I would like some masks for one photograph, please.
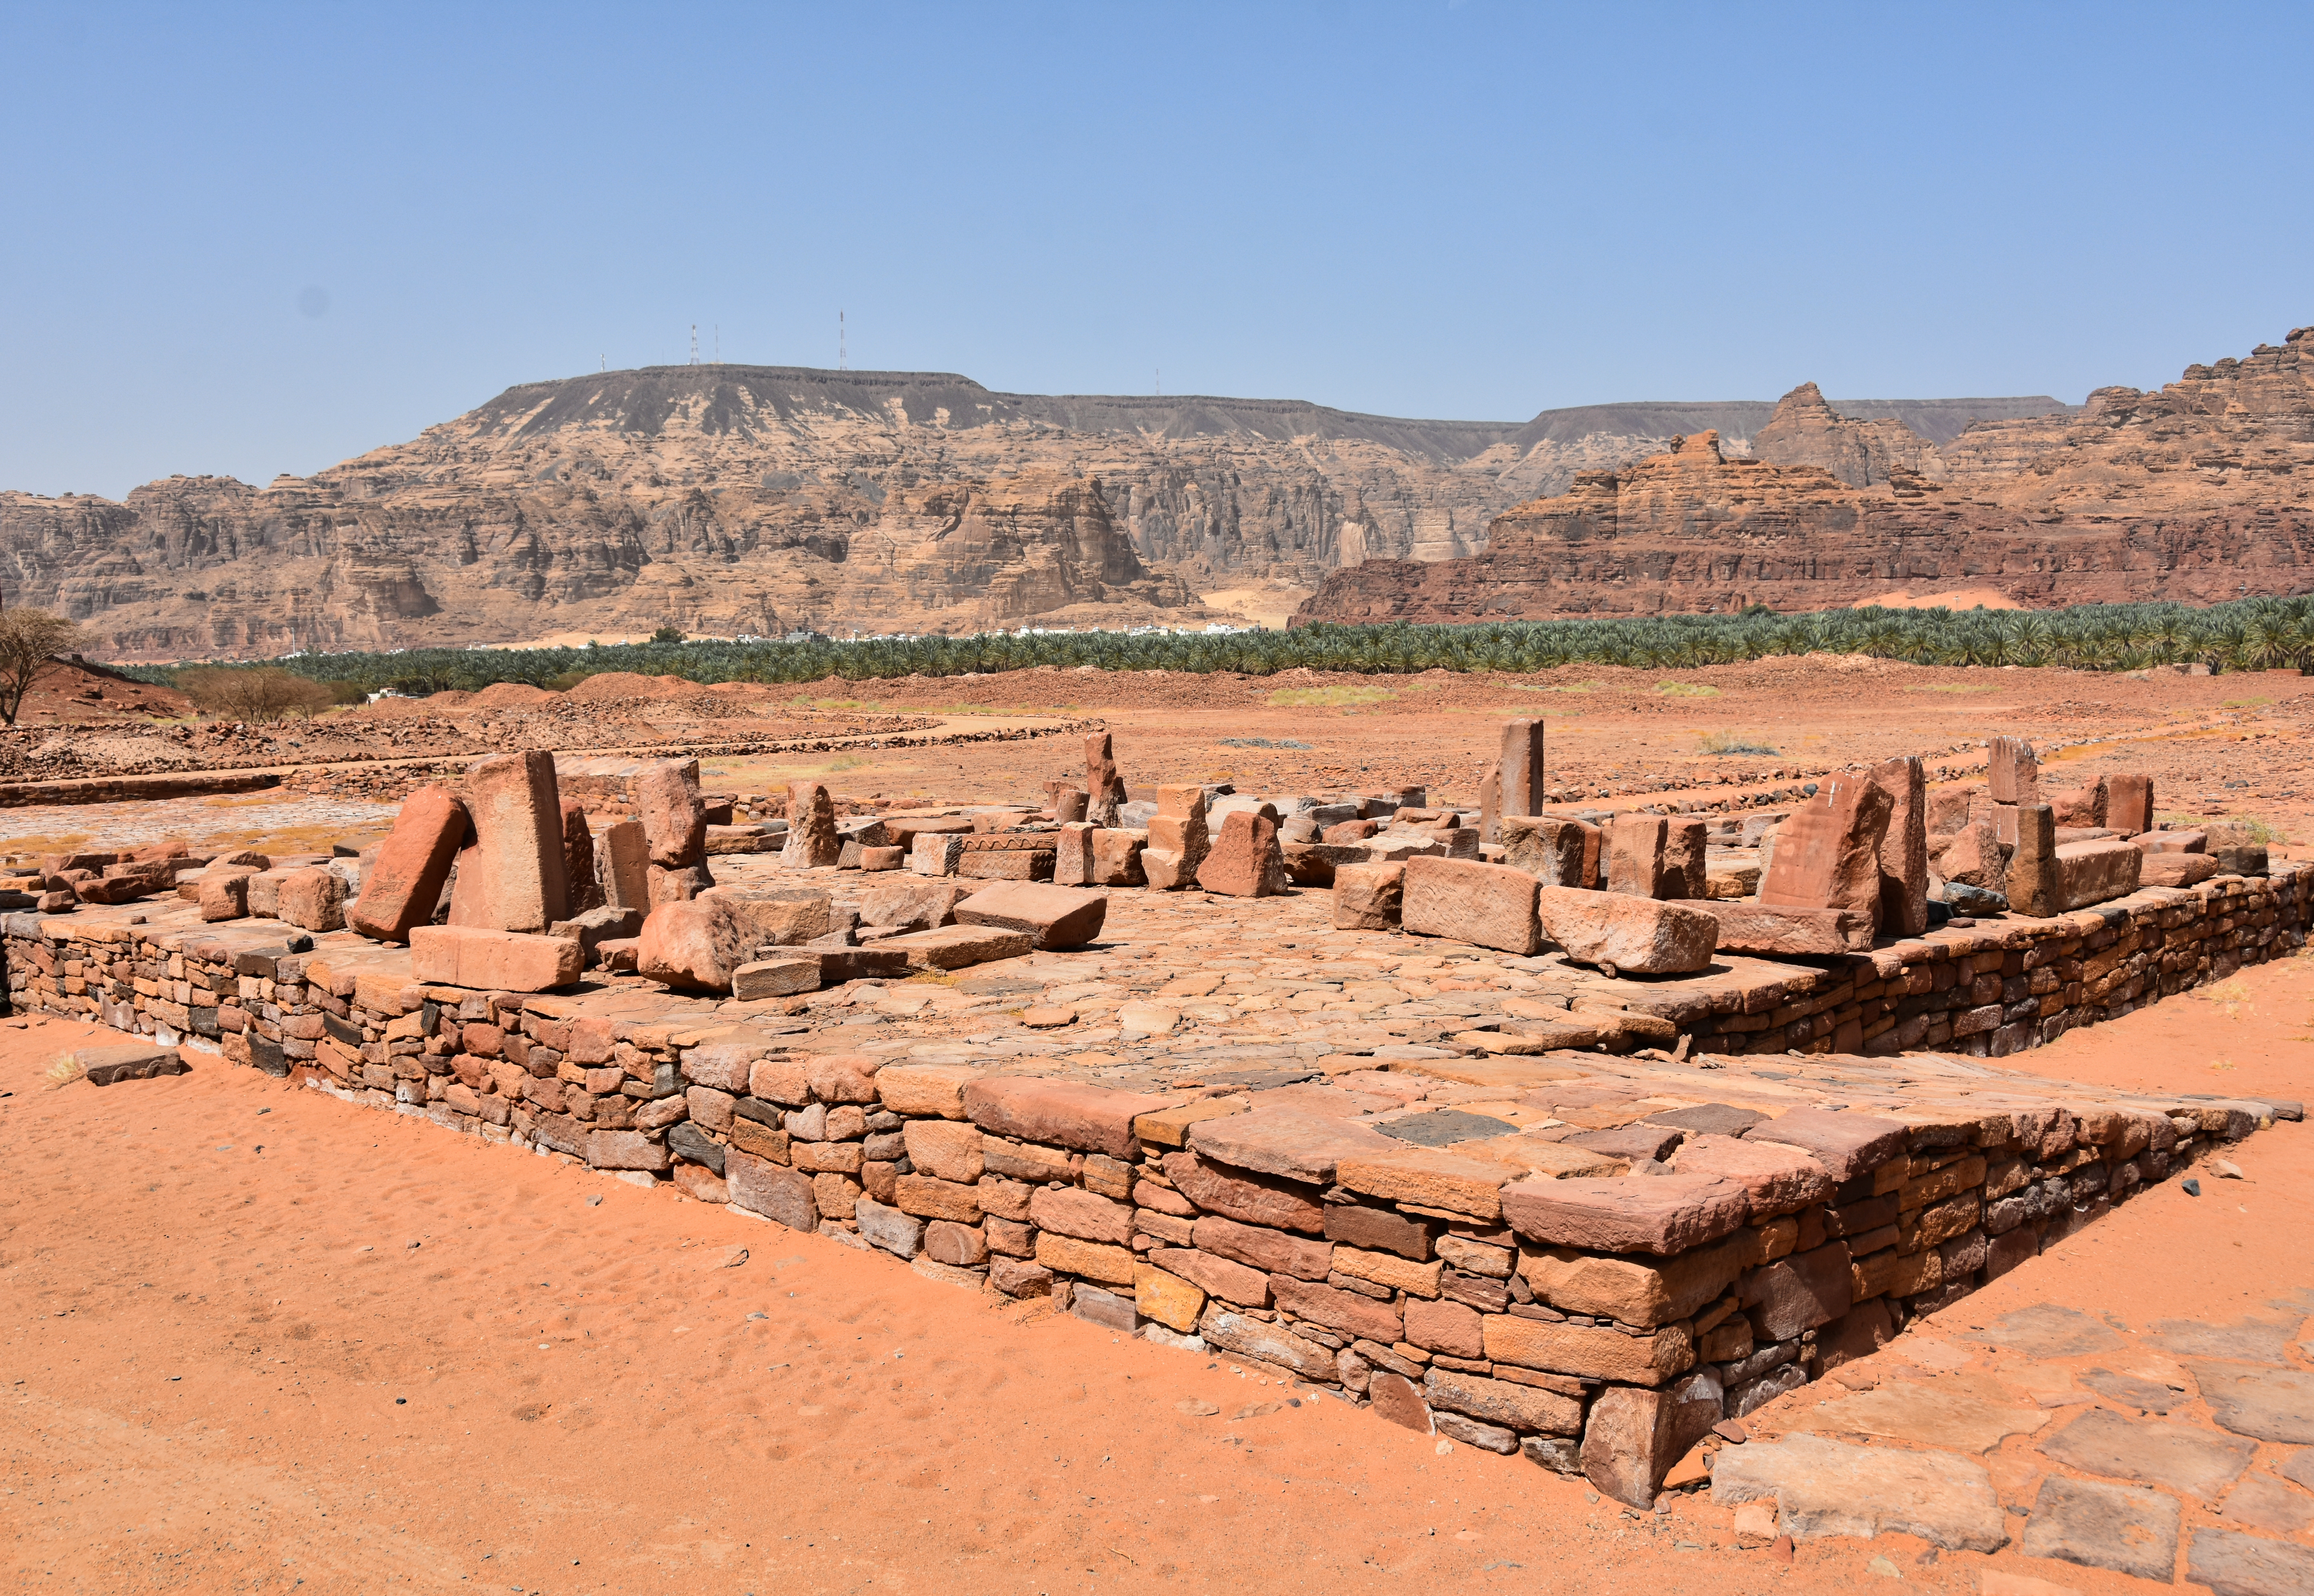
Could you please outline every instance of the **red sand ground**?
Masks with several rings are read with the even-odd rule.
[[[0,1345],[11,1422],[0,1444],[0,1561],[24,1590],[364,1592],[402,1586],[543,1592],[1085,1591],[1125,1587],[1404,1590],[1411,1579],[1483,1591],[1685,1592],[1844,1592],[1885,1556],[1912,1588],[1975,1592],[2005,1570],[2083,1592],[2127,1591],[2138,1581],[2004,1553],[1935,1556],[1905,1536],[1803,1545],[1793,1565],[1733,1547],[1731,1515],[1698,1497],[1640,1516],[1530,1465],[1431,1441],[1217,1364],[1020,1306],[1001,1307],[824,1240],[339,1103],[206,1058],[175,1080],[52,1088],[44,1071],[94,1028],[52,1019],[0,1030]],[[2040,1300],[2145,1320],[2172,1314],[2228,1321],[2314,1276],[2314,1134],[2287,1124],[2237,1151],[2246,1182],[2209,1180],[2197,1201],[2171,1181],[1953,1310],[1970,1323]],[[2314,960],[2288,960],[2010,1062],[2066,1078],[2306,1096]]]

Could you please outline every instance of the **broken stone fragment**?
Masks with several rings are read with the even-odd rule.
[[[476,927],[420,925],[411,929],[411,975],[420,983],[517,992],[545,992],[578,981],[583,966],[580,946],[570,939]]]
[[[383,940],[406,943],[412,927],[430,921],[470,828],[466,807],[443,786],[430,785],[416,789],[403,802],[393,826],[366,874],[350,918],[351,928],[363,935]]]
[[[1536,909],[1542,934],[1564,949],[1570,959],[1637,974],[1687,974],[1709,966],[1718,942],[1718,922],[1706,909],[1617,893],[1598,893],[1567,887],[1542,887],[1538,891]]]
[[[541,934],[554,921],[568,918],[568,886],[564,876],[561,809],[552,754],[532,751],[481,760],[466,771],[464,800],[474,840],[459,852],[448,921],[455,927]]]
[[[1417,857],[1405,860],[1400,915],[1402,928],[1415,934],[1449,938],[1527,957],[1540,951],[1543,930],[1536,913],[1537,881],[1531,874],[1509,867],[1431,857]]]
[[[1107,914],[1108,894],[1054,884],[1008,882],[982,889],[955,904],[954,916],[958,924],[984,926],[1029,933],[1037,948],[1048,949],[1082,947],[1098,937]]]

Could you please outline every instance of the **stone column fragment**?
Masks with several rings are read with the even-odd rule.
[[[349,919],[352,928],[366,937],[406,943],[412,927],[431,921],[455,857],[468,836],[470,824],[465,806],[445,787],[431,785],[417,789],[405,799],[393,828],[367,874]]]
[[[1530,816],[1541,813],[1544,803],[1546,722],[1539,718],[1519,718],[1506,721],[1502,727],[1498,770],[1501,815]]]
[[[1992,738],[1988,750],[1988,783],[1991,798],[1996,803],[2012,805],[2039,802],[2037,758],[2030,743],[2014,736],[2003,736]]]
[[[1669,830],[1665,817],[1630,810],[1613,816],[1605,833],[1605,889],[1647,898],[1659,896]]]
[[[2018,839],[2009,867],[2008,898],[2011,912],[2033,918],[2048,918],[2060,912],[2058,873],[2053,812],[2047,804],[2020,804],[2018,808]]]
[[[1928,868],[1926,818],[1927,809],[1924,766],[1918,756],[1896,756],[1873,768],[1868,779],[1890,796],[1891,811],[1879,850],[1879,927],[1884,934],[1899,937],[1918,937],[1928,930],[1927,891]]]

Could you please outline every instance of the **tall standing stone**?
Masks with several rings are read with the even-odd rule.
[[[564,875],[561,808],[552,754],[542,750],[485,758],[467,770],[465,801],[475,841],[459,852],[449,920],[453,926],[523,932],[544,932],[553,922],[569,917],[568,885]]]
[[[470,831],[466,807],[445,787],[431,785],[417,789],[405,799],[393,828],[366,875],[349,919],[353,929],[367,937],[407,943],[412,927],[430,922],[455,859]]]
[[[1148,843],[1140,859],[1150,888],[1173,891],[1192,884],[1210,846],[1205,790],[1198,785],[1161,786],[1158,790],[1159,811],[1148,823]]]
[[[2142,773],[2107,775],[2106,779],[2106,825],[2123,837],[2134,837],[2153,830],[2153,785],[2151,777]]]
[[[1702,899],[1709,896],[1708,851],[1708,824],[1700,819],[1667,817],[1664,864],[1655,896],[1665,899]]]
[[[2011,912],[2032,918],[2050,918],[2061,911],[2053,811],[2047,804],[2031,803],[2018,806],[2018,836],[2009,868],[2008,898]]]
[[[635,800],[648,845],[647,879],[649,906],[690,900],[714,884],[705,857],[705,808],[698,789],[698,766],[695,761],[657,761],[644,766],[634,780]]]
[[[782,866],[792,870],[836,865],[842,851],[842,840],[836,829],[831,798],[824,783],[814,780],[799,780],[790,785],[788,840],[780,855]]]
[[[1660,896],[1668,829],[1665,816],[1628,810],[1613,816],[1607,829],[1605,842],[1606,890],[1649,898]]]
[[[646,829],[640,820],[623,819],[606,828],[598,854],[601,900],[609,907],[648,911],[651,906],[649,875],[650,863]]]
[[[1997,804],[2014,805],[2039,802],[2037,758],[2030,743],[2008,735],[1992,738],[1988,752],[1988,784],[1991,799]]]
[[[1110,733],[1103,731],[1088,735],[1086,738],[1086,789],[1091,805],[1096,808],[1105,803],[1115,805],[1127,801],[1126,789],[1115,763]]]
[[[596,852],[586,811],[578,799],[564,798],[560,801],[565,880],[568,886],[570,915],[573,917],[605,904],[605,895],[596,875]]]
[[[1545,800],[1545,721],[1536,718],[1518,718],[1506,721],[1502,727],[1498,771],[1502,815],[1532,816],[1541,813]]]
[[[1927,889],[1928,871],[1926,782],[1921,757],[1906,755],[1888,759],[1870,771],[1868,780],[1889,795],[1891,810],[1879,851],[1880,889],[1877,921],[1884,934],[1898,937],[1918,937],[1928,930]]]
[[[1484,842],[1497,842],[1502,840],[1499,822],[1502,812],[1502,780],[1499,767],[1488,767],[1481,772],[1479,782],[1480,841]]]
[[[1892,805],[1887,792],[1869,780],[1843,775],[1826,780],[1815,798],[1794,810],[1777,830],[1771,856],[1757,897],[1763,906],[1859,909],[1877,914],[1880,897],[1879,857]]]

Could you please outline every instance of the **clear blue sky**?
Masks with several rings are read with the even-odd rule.
[[[1014,391],[1168,392],[1289,397],[1406,416],[1522,419],[1544,407],[1641,398],[1771,397],[1808,378],[1835,395],[1913,397],[2143,387],[2314,321],[2314,124],[2304,84],[2314,9],[2300,5],[1385,5],[126,6],[12,0],[1,13],[0,488],[114,494],[168,472],[302,473],[416,432],[518,382],[686,358],[691,323],[730,361],[833,366],[841,307],[855,367],[952,370]]]

